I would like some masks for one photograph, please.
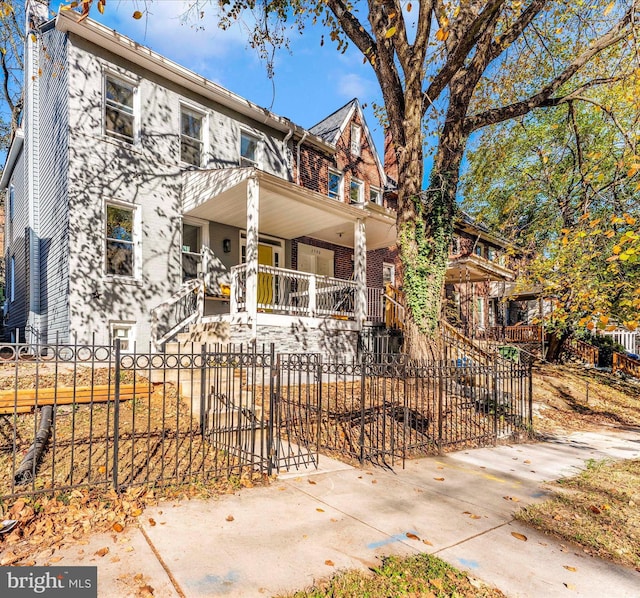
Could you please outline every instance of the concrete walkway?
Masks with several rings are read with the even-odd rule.
[[[63,558],[57,565],[98,565],[99,596],[106,598],[136,596],[140,586],[150,585],[156,597],[271,596],[305,587],[342,569],[375,567],[383,555],[425,552],[435,554],[514,597],[601,596],[637,598],[640,594],[640,573],[596,559],[569,545],[565,546],[512,520],[516,508],[546,498],[540,483],[578,472],[588,459],[640,457],[640,431],[605,434],[583,433],[542,443],[485,448],[407,462],[405,470],[356,469],[321,456],[321,470],[312,474],[285,474],[269,487],[250,489],[214,500],[195,500],[166,504],[146,510],[140,518],[140,528],[129,528],[120,534],[93,535],[87,544],[57,552]],[[94,554],[104,546],[110,549],[104,557]],[[526,542],[513,536],[512,531],[526,535]]]

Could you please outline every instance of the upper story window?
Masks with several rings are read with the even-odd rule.
[[[482,244],[478,243],[475,245],[474,252],[477,256],[483,257],[484,250],[484,246]]]
[[[380,189],[376,187],[371,186],[370,189],[369,196],[369,200],[370,202],[378,205],[382,205],[382,193]]]
[[[106,75],[105,80],[105,134],[131,144],[135,143],[135,133],[136,129],[134,105],[134,99],[136,87],[132,84],[116,78],[110,75]]]
[[[328,196],[333,199],[340,200],[342,197],[342,180],[343,176],[342,173],[336,170],[330,169],[328,177]]]
[[[134,209],[108,204],[106,210],[107,225],[106,230],[106,273],[110,275],[134,277],[135,254],[134,231]]]
[[[349,195],[351,203],[363,203],[364,187],[364,183],[356,179],[351,179]]]
[[[257,166],[259,161],[259,138],[246,132],[241,132],[240,147],[240,162],[241,166]]]
[[[351,137],[350,150],[352,155],[359,157],[361,154],[361,127],[355,124],[351,124]]]
[[[186,108],[181,108],[180,141],[180,158],[182,162],[199,167],[202,165],[202,161],[204,145],[204,115]]]

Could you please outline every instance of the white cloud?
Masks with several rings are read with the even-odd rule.
[[[337,83],[337,90],[338,94],[348,99],[356,97],[362,99],[368,97],[372,91],[372,85],[370,81],[363,77],[355,73],[349,73],[339,76]]]

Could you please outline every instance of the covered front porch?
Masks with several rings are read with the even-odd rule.
[[[174,295],[173,302],[186,301],[191,305],[173,312],[192,312],[191,322],[198,320],[239,323],[250,328],[254,337],[260,324],[289,326],[292,318],[310,328],[333,327],[358,331],[367,323],[381,322],[383,318],[383,287],[367,288],[367,251],[395,245],[395,214],[386,211],[369,209],[363,204],[346,204],[254,168],[232,168],[184,173],[183,206],[185,221],[209,222],[212,231],[224,230],[227,237],[223,241],[224,252],[210,250],[214,240],[204,244],[199,254],[190,254],[197,264],[195,279],[184,283],[188,293]],[[166,331],[175,333],[179,324],[177,316]]]

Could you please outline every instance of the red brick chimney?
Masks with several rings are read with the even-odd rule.
[[[397,182],[398,178],[398,164],[395,147],[389,128],[385,129],[384,146],[384,170],[386,174]]]

